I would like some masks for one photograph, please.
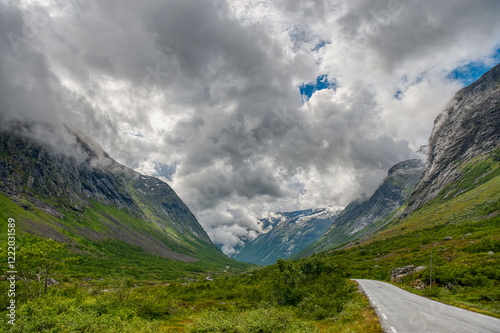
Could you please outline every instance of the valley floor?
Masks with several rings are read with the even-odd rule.
[[[203,277],[197,280],[187,279],[158,283],[130,279],[114,280],[70,281],[49,287],[47,294],[39,293],[41,285],[33,280],[29,285],[31,293],[24,290],[20,283],[19,305],[16,311],[16,326],[8,324],[4,313],[2,326],[4,332],[224,332],[381,332],[377,317],[369,305],[367,298],[359,292],[355,283],[344,277],[337,267],[313,258],[293,262],[281,261],[276,265],[241,274],[231,274],[217,277],[210,281]],[[2,290],[7,286],[2,281]]]

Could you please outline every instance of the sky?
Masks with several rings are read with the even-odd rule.
[[[500,60],[500,0],[361,0],[337,1],[315,0],[118,0],[44,0],[30,1],[0,0],[0,121],[3,126],[14,120],[51,124],[52,131],[37,133],[43,140],[61,146],[64,126],[75,128],[95,139],[117,161],[145,174],[159,177],[168,183],[191,209],[210,237],[227,254],[233,254],[235,247],[263,232],[258,220],[274,212],[327,207],[334,209],[346,206],[350,201],[371,196],[394,163],[414,157],[420,145],[426,144],[436,116],[455,92],[476,79]]]

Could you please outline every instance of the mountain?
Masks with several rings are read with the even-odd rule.
[[[428,166],[409,201],[408,206],[404,212],[405,216],[416,210],[434,199],[449,185],[459,180],[465,173],[463,166],[476,158],[483,159],[498,148],[500,140],[500,63],[485,74],[477,81],[457,92],[434,122],[434,127],[429,139]],[[455,196],[461,193],[450,187],[447,195]]]
[[[475,82],[457,93],[436,119],[435,125],[429,140],[429,162],[420,180],[408,200],[398,211],[404,211],[398,216],[390,217],[386,225],[370,235],[334,251],[327,251],[317,254],[317,258],[322,258],[344,268],[346,274],[352,278],[375,279],[388,281],[399,271],[414,267],[421,267],[418,271],[413,269],[396,277],[396,282],[405,285],[405,289],[433,297],[442,302],[483,311],[494,316],[500,314],[500,275],[500,165],[500,82],[499,77],[500,65],[497,65]]]
[[[400,207],[410,195],[421,176],[425,168],[425,160],[413,159],[398,163],[391,168],[383,182],[368,200],[360,200],[352,202],[341,212],[334,219],[331,226],[327,232],[315,242],[307,247],[296,256],[300,257],[310,255],[315,252],[323,251],[357,239],[374,232],[388,221],[389,218],[397,214]]]
[[[107,257],[119,250],[124,254],[138,252],[186,263],[200,261],[219,261],[224,264],[231,261],[211,241],[191,211],[168,185],[159,179],[143,175],[116,162],[95,142],[77,131],[66,129],[64,140],[52,144],[39,133],[41,128],[45,134],[52,129],[37,125],[14,124],[0,133],[0,199],[3,213],[16,219],[19,236],[31,235],[43,238],[50,238],[69,245],[75,252]]]
[[[287,258],[299,252],[307,246],[318,239],[330,226],[338,211],[322,208],[324,209],[311,209],[291,212],[277,213],[260,221],[265,231],[254,239],[246,243],[233,258],[237,260],[262,265],[267,265],[274,264],[280,258]]]

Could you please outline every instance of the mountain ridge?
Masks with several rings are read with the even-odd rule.
[[[294,255],[313,242],[319,237],[328,229],[339,210],[333,210],[324,208],[275,213],[269,217],[261,220],[264,231],[254,239],[246,243],[239,250],[232,258],[242,261],[262,265],[274,264],[280,258],[287,258]]]
[[[96,243],[108,239],[117,239],[133,246],[137,246],[152,254],[175,260],[187,262],[197,260],[202,257],[201,252],[205,251],[212,256],[221,258],[226,257],[213,244],[190,210],[166,183],[153,177],[142,175],[112,159],[96,142],[76,131],[69,130],[64,134],[72,138],[70,146],[64,147],[53,146],[35,141],[32,136],[37,134],[33,125],[15,124],[10,128],[0,131],[0,191],[26,210],[40,210],[53,217],[53,221],[37,228],[27,219],[20,224],[21,230],[38,236],[54,238],[72,243],[79,243],[78,239],[82,237]],[[74,150],[68,154],[68,147]]]
[[[315,242],[307,247],[292,258],[308,256],[315,252],[324,251],[365,236],[373,232],[385,224],[390,216],[397,213],[397,211],[409,196],[415,185],[418,181],[425,168],[425,160],[415,159],[403,161],[398,163],[389,169],[386,177],[382,183],[370,198],[363,200],[356,200],[352,202],[334,219],[330,228]]]

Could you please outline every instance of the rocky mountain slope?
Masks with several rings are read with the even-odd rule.
[[[203,258],[211,258],[219,260],[229,260],[213,244],[190,210],[167,184],[156,178],[142,175],[114,161],[97,143],[73,130],[67,130],[64,144],[59,145],[40,143],[36,134],[39,125],[14,124],[8,129],[0,132],[0,195],[3,205],[18,222],[18,232],[54,239],[60,242],[70,244],[76,251],[91,252],[89,242],[101,249],[107,241],[114,240],[161,257],[187,262]],[[26,214],[15,213],[17,206],[21,206]]]
[[[413,194],[399,211],[408,205],[403,215],[390,219],[387,225],[371,235],[342,247],[340,251],[326,251],[317,255],[345,268],[346,274],[356,278],[367,278],[388,281],[393,278],[406,285],[405,289],[426,295],[432,295],[442,302],[474,309],[495,316],[500,314],[500,241],[500,120],[499,97],[500,87],[499,76],[500,68],[498,64],[474,83],[458,92],[438,117],[429,142],[429,163]],[[411,274],[397,274],[397,268],[422,267],[421,271]],[[432,262],[432,275],[429,267]]]
[[[245,244],[233,258],[237,260],[262,265],[267,265],[274,264],[280,258],[287,258],[299,252],[307,246],[317,240],[330,226],[338,212],[338,210],[322,209],[311,209],[291,212],[277,213],[271,217],[261,220],[263,227],[266,232],[261,234],[256,238]]]
[[[310,255],[315,252],[323,251],[357,239],[374,232],[388,221],[388,218],[395,215],[400,207],[410,195],[421,176],[425,168],[425,160],[412,159],[398,163],[389,170],[387,176],[379,187],[369,199],[364,201],[355,201],[348,205],[333,221],[331,226],[327,232],[315,242],[300,252],[297,256],[305,256]]]
[[[463,165],[475,158],[485,157],[499,147],[500,138],[500,63],[486,73],[477,81],[459,91],[455,95],[435,120],[434,127],[429,140],[428,166],[410,199],[403,215],[407,215],[434,199],[450,184],[460,179],[464,173]],[[449,193],[455,195],[460,194],[455,191]]]

